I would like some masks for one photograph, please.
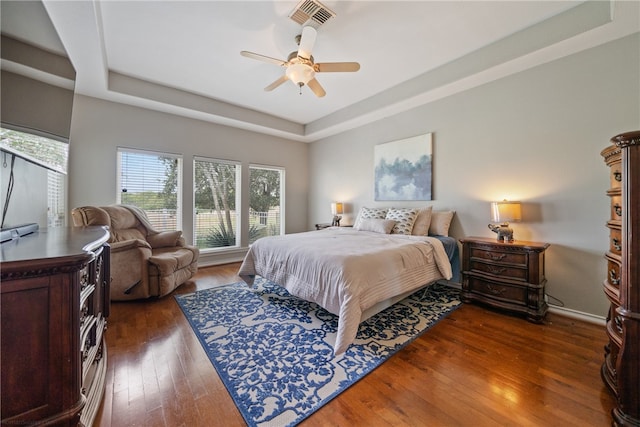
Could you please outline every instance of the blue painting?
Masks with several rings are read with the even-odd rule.
[[[375,184],[375,201],[398,201],[431,200],[432,196],[432,133],[411,137],[374,146]]]

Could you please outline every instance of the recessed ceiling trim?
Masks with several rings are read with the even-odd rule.
[[[303,136],[304,126],[300,124],[268,114],[235,105],[211,98],[178,89],[169,87],[112,71],[109,71],[108,84],[108,90],[122,94],[132,96],[208,114],[243,123],[248,123],[263,128],[270,128],[282,132],[299,136]]]
[[[462,57],[386,90],[378,94],[310,123],[306,127],[306,135],[321,133],[328,129],[367,115],[378,117],[377,111],[389,110],[390,106],[395,106],[407,103],[440,88],[448,86],[472,76],[481,74],[493,68],[517,59],[604,25],[612,21],[609,2],[588,1],[535,25],[520,31]]]

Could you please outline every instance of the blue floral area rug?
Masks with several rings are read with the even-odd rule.
[[[177,301],[238,408],[249,426],[291,426],[296,425],[364,376],[459,306],[458,290],[438,284],[419,291],[372,317],[361,324],[355,341],[342,355],[334,356],[332,344],[335,339],[338,318],[315,304],[292,296],[283,288],[262,278],[257,278],[253,289],[242,283],[175,296]]]

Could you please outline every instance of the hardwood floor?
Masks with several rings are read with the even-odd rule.
[[[464,305],[383,364],[304,421],[303,426],[609,426],[614,399],[605,388],[599,374],[606,338],[604,327],[548,314],[544,324],[538,325],[475,305]],[[244,421],[173,297],[169,296],[162,299],[138,302],[113,303],[107,332],[108,352],[108,367],[105,396],[95,425],[100,427],[143,426],[245,426]],[[194,280],[180,287],[176,293],[186,293],[237,281],[238,263],[221,266],[201,268]]]

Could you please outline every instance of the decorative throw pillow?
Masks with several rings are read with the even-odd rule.
[[[387,213],[386,218],[392,220],[396,221],[396,223],[392,230],[391,234],[398,234],[411,235],[412,231],[419,209],[415,208],[390,208]]]
[[[432,210],[432,206],[428,206],[419,210],[418,215],[413,226],[411,235],[427,236],[429,231],[429,227],[431,222]]]
[[[364,219],[385,219],[387,212],[388,208],[372,208],[362,207],[359,211],[358,215],[354,224],[354,228],[359,228],[360,222]]]
[[[361,231],[368,231],[385,234],[390,234],[393,228],[396,223],[397,222],[393,220],[381,219],[366,218],[361,221],[357,228],[354,225],[354,229]]]
[[[429,235],[448,236],[449,230],[455,211],[433,211],[431,217],[431,221],[429,229]]]

